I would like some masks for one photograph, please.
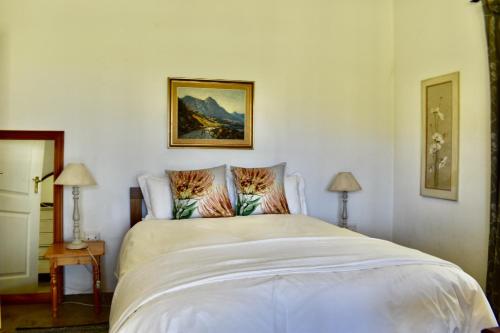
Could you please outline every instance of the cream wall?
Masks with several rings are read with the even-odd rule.
[[[287,161],[291,170],[302,172],[306,180],[308,201],[311,215],[335,222],[339,195],[325,191],[336,171],[352,170],[364,189],[350,196],[350,214],[360,230],[374,236],[390,239],[392,235],[393,147],[393,25],[391,0],[320,0],[308,1],[290,0],[218,1],[214,3],[200,0],[139,1],[83,0],[64,1],[0,0],[0,128],[65,130],[65,161],[83,161],[92,171],[99,185],[81,190],[82,226],[84,230],[99,231],[106,244],[104,267],[106,289],[112,289],[115,282],[112,274],[121,240],[128,227],[128,187],[136,184],[135,177],[142,172],[161,174],[165,168],[206,167],[229,163],[240,165],[257,166]],[[167,149],[167,76],[255,80],[255,149],[251,151],[235,150]],[[66,285],[68,292],[90,291],[90,275],[80,267],[68,269]],[[65,235],[70,238],[72,205],[70,189],[65,190]]]
[[[395,0],[394,14],[395,18],[395,80],[394,197],[394,241],[425,251],[456,263],[473,276],[484,286],[487,259],[489,186],[489,86],[486,42],[481,5],[455,0]],[[420,81],[424,79],[460,70],[461,89],[460,107],[459,202],[427,198],[419,196],[420,164],[420,116]]]
[[[46,140],[44,144],[44,155],[42,172],[41,176],[42,178],[49,174],[54,172],[54,140]],[[50,176],[45,179],[41,184],[41,202],[45,202],[52,203],[53,201],[53,187],[54,177]]]

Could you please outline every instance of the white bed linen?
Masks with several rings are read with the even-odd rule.
[[[370,238],[332,226],[310,217],[287,215],[262,215],[258,216],[171,222],[151,221],[140,222],[127,235],[122,246],[118,274],[120,278],[115,292],[110,318],[111,332],[402,332],[479,332],[482,328],[496,325],[493,315],[477,282],[455,265],[432,256],[385,241]]]

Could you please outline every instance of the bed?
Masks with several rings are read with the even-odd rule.
[[[124,238],[116,271],[119,281],[114,294],[110,317],[110,332],[334,332],[478,332],[485,328],[498,325],[478,283],[454,264],[412,249],[406,248],[387,241],[371,238],[304,215],[268,215],[176,221],[150,220],[139,222],[142,210],[141,191],[134,187],[131,191],[131,229]]]

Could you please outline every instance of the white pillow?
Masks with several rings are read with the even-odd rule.
[[[152,209],[148,190],[147,189],[146,179],[153,176],[148,174],[144,174],[139,176],[137,178],[144,200],[146,207],[146,216],[142,219],[145,220],[154,218],[152,215]]]
[[[303,177],[298,173],[293,173],[285,176],[284,184],[285,188],[285,194],[290,212],[292,214],[297,215],[301,214],[303,215],[307,215],[307,207],[305,197],[305,186]],[[226,182],[228,189],[229,196],[232,206],[236,208],[236,190],[234,184],[233,177],[229,166],[226,170]]]
[[[297,214],[307,215],[307,208],[305,198],[305,189],[304,180],[302,176],[298,173],[293,173],[286,176],[285,177],[284,185],[285,189],[285,194],[290,212],[292,214],[299,215]]]
[[[173,202],[171,190],[168,178],[166,177],[148,177],[146,180],[147,190],[149,197],[152,212],[150,214],[156,219],[173,219]]]

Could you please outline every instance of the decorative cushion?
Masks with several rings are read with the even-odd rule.
[[[252,168],[230,167],[233,174],[237,197],[236,214],[242,216],[257,214],[289,214],[289,210],[285,194],[284,183],[284,176],[286,164],[284,163],[275,166],[263,168]]]
[[[234,216],[226,185],[225,170],[226,166],[221,166],[214,168],[208,169],[181,171],[166,171],[169,177],[173,200],[173,219],[183,219],[201,217],[225,217]]]
[[[169,178],[167,175],[159,176],[154,176],[150,174],[143,174],[138,177],[138,182],[141,188],[146,206],[147,210],[147,216],[143,219],[172,219],[173,201],[170,186]],[[298,214],[307,215],[307,206],[305,196],[305,184],[304,179],[300,174],[295,172],[285,176],[284,186],[287,203],[289,208],[290,214]],[[237,203],[237,197],[232,174],[231,169],[227,167],[226,174],[226,182],[232,207],[236,207]]]
[[[284,184],[285,190],[285,194],[290,213],[296,215],[308,215],[307,206],[305,195],[305,182],[303,177],[297,172],[293,172],[285,176]],[[234,178],[230,168],[228,168],[226,172],[226,182],[228,189],[230,200],[233,207],[237,207],[237,196],[233,178]]]

